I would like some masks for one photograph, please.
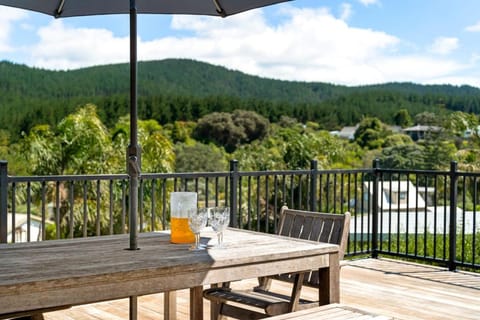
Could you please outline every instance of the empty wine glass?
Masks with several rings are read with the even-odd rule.
[[[202,229],[206,227],[207,222],[208,218],[208,208],[195,208],[188,211],[188,221],[189,227],[195,236],[195,243],[188,249],[193,251],[202,250],[206,249],[200,243],[200,233]]]
[[[223,232],[229,224],[230,220],[230,207],[214,207],[210,209],[210,224],[213,230],[217,233],[218,243],[217,247],[223,248]]]

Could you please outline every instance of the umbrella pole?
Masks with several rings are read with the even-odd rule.
[[[130,0],[130,144],[127,150],[127,169],[130,181],[129,198],[130,198],[129,207],[129,218],[130,250],[137,250],[138,248],[137,240],[138,234],[137,222],[138,202],[138,183],[141,171],[140,148],[138,144],[137,111],[137,12],[135,0]]]

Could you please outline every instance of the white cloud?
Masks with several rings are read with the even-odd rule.
[[[380,4],[380,0],[358,0],[362,5],[367,6],[376,4]]]
[[[13,23],[17,21],[21,20],[27,16],[26,12],[23,10],[15,9],[3,6],[0,6],[0,52],[8,52],[13,50],[10,44],[11,28]]]
[[[349,19],[351,17],[353,10],[352,12],[352,8],[351,4],[345,3],[344,2],[341,6],[341,12],[340,19],[345,21]]]
[[[30,63],[35,66],[53,69],[70,69],[93,65],[117,63],[128,61],[129,49],[129,41],[128,37],[120,38],[115,38],[111,31],[104,29],[70,28],[66,26],[62,20],[53,20],[48,26],[39,29],[38,34],[41,40],[31,50],[31,59]]]
[[[476,24],[469,26],[466,27],[465,30],[471,32],[480,32],[480,22],[479,20]]]
[[[431,52],[435,54],[446,55],[450,53],[458,48],[458,39],[453,37],[439,37],[434,40],[433,44],[429,47],[430,52]]]
[[[267,22],[262,10],[250,11],[224,19],[196,16],[173,16],[171,26],[174,30],[172,35],[147,41],[138,40],[138,60],[153,60],[169,58],[190,58],[264,77],[286,80],[315,81],[351,85],[404,81],[427,83],[451,79],[460,82],[462,78],[454,75],[468,67],[437,53],[445,54],[458,47],[458,40],[454,38],[439,38],[431,47],[437,54],[428,51],[411,54],[400,51],[407,48],[401,39],[381,31],[350,27],[347,21],[337,18],[327,8],[303,9],[283,5],[275,24]],[[53,69],[71,69],[94,65],[129,62],[129,36],[119,37],[107,29],[71,28],[67,20],[53,20],[47,25],[37,30],[40,42],[27,49],[30,54],[28,65]]]
[[[174,26],[181,31],[193,31],[195,35],[189,38],[167,38],[145,44],[142,49],[142,58],[151,59],[159,56],[186,57],[222,65],[252,74],[281,79],[313,81],[326,81],[350,84],[367,77],[369,64],[384,53],[394,49],[398,39],[382,32],[350,28],[344,21],[337,19],[324,9],[291,9],[285,12],[287,16],[283,23],[273,27],[267,24],[259,10],[221,20],[213,18],[183,16],[174,19]]]

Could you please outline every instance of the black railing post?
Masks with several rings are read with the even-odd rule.
[[[372,195],[372,258],[378,258],[378,230],[379,208],[378,204],[379,194],[380,190],[379,189],[380,174],[379,170],[380,164],[379,159],[375,159],[373,162],[373,169],[374,177]]]
[[[456,270],[456,237],[457,205],[457,190],[458,178],[457,171],[458,167],[457,162],[453,161],[452,160],[450,168],[450,195],[449,218],[449,259],[448,266],[450,271]]]
[[[310,210],[313,211],[317,211],[317,187],[318,167],[318,161],[316,160],[311,160],[310,167],[311,171],[310,182]]]
[[[231,160],[230,163],[230,219],[230,226],[237,228],[238,224],[237,207],[238,207],[237,194],[239,177],[238,170],[238,160]]]
[[[8,208],[7,204],[8,194],[8,163],[4,160],[0,160],[0,243],[7,243],[8,230],[7,226],[8,222]]]

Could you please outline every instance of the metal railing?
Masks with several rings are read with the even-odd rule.
[[[382,169],[376,160],[371,168],[352,170],[318,170],[316,161],[312,161],[310,170],[242,172],[238,170],[239,164],[234,159],[227,172],[141,174],[139,186],[138,228],[140,232],[169,229],[169,194],[174,191],[197,191],[200,206],[227,205],[231,207],[231,226],[264,232],[276,232],[280,207],[285,204],[292,208],[337,213],[352,212],[352,217],[347,255],[383,255],[396,256],[448,266],[451,271],[459,267],[480,271],[480,245],[478,240],[480,233],[480,207],[478,189],[480,173],[459,172],[454,161],[449,171],[403,170]],[[128,203],[129,181],[127,175],[32,176],[26,177],[7,176],[7,162],[1,161],[0,166],[0,242],[31,241],[104,235],[128,232]]]

